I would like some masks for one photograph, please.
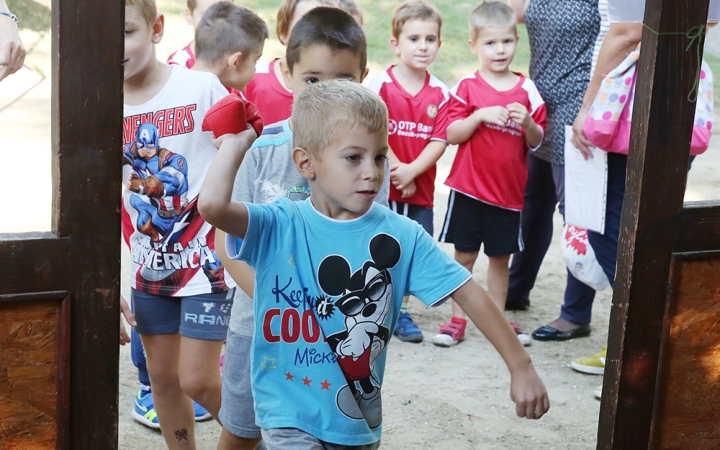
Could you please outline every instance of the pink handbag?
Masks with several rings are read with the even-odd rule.
[[[603,81],[583,126],[583,131],[585,135],[595,146],[608,152],[624,154],[628,153],[633,105],[634,91],[637,74],[637,63],[640,51],[639,47],[632,52],[619,64],[617,68],[611,71]],[[707,63],[703,59],[701,68],[690,153],[696,155],[703,153],[708,147],[711,134],[714,108],[713,99],[713,74]]]

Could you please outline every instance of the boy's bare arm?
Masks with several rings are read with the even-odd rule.
[[[510,116],[506,108],[499,106],[482,108],[477,109],[465,119],[455,122],[448,127],[447,132],[447,139],[450,144],[459,144],[468,140],[482,123],[486,123],[501,126],[505,126]]]
[[[391,179],[393,183],[398,189],[402,189],[413,181],[416,177],[425,172],[437,162],[443,154],[447,145],[445,142],[433,140],[429,142],[423,150],[414,161],[406,164],[405,163],[391,164]]]
[[[198,204],[198,209],[203,218],[212,225],[230,234],[244,238],[247,231],[249,216],[247,208],[244,204],[231,202],[231,198],[234,180],[239,167],[245,154],[258,135],[250,126],[247,130],[235,135],[225,135],[216,141],[220,143],[220,147],[209,168],[199,195]]]
[[[215,240],[215,250],[224,267],[242,290],[251,298],[253,299],[255,275],[254,271],[246,262],[232,259],[228,256],[225,245],[226,233],[220,229],[216,229]]]
[[[453,300],[457,303],[492,344],[504,360],[511,374],[511,398],[516,404],[516,411],[518,416],[533,419],[538,419],[544,415],[549,408],[549,401],[545,387],[537,374],[530,358],[503,314],[485,291],[475,280],[471,279],[452,294]]]

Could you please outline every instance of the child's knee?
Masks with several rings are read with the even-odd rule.
[[[180,376],[180,385],[183,391],[190,397],[197,401],[219,390],[221,386],[221,381],[218,376],[217,380],[200,373],[182,373]]]

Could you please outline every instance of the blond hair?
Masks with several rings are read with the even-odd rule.
[[[353,0],[337,0],[338,7],[346,12],[356,19],[361,26],[363,25],[364,17],[359,5]]]
[[[469,23],[471,39],[476,40],[481,30],[485,27],[503,27],[516,26],[517,22],[517,18],[513,9],[509,7],[506,3],[497,1],[490,1],[488,2],[483,2],[474,8],[469,17]]]
[[[412,20],[429,21],[437,22],[438,26],[438,38],[440,38],[440,32],[442,25],[442,18],[437,8],[433,5],[423,0],[408,0],[403,3],[396,9],[391,22],[392,32],[392,36],[397,40],[405,23]]]
[[[388,114],[386,105],[379,96],[359,83],[341,79],[334,79],[316,83],[307,87],[295,100],[292,113],[293,131],[293,146],[303,148],[312,154],[318,156],[329,146],[333,133],[341,127],[349,129],[355,126],[364,126],[369,133],[382,133],[387,134]]]
[[[148,26],[152,27],[155,22],[157,15],[157,9],[156,4],[154,0],[126,0],[126,7],[131,7],[135,8],[148,25]]]

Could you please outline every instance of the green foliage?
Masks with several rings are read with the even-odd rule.
[[[51,26],[51,13],[50,9],[43,5],[32,0],[7,0],[6,2],[10,11],[14,13],[18,17],[21,29],[28,29],[37,32],[41,32],[49,30]]]
[[[471,73],[479,68],[477,57],[471,53],[467,43],[469,38],[468,16],[479,1],[455,0],[438,0],[433,2],[443,16],[443,26],[441,34],[443,43],[435,62],[430,68],[430,72],[451,86],[464,76]],[[399,0],[384,1],[374,0],[356,0],[362,9],[364,17],[364,28],[367,36],[370,65],[384,68],[395,62],[396,58],[389,45],[391,34],[390,24],[394,10],[403,2]],[[266,53],[270,55],[280,49],[274,32],[276,24],[276,14],[282,0],[235,0],[236,2],[254,10],[267,22],[271,32],[271,42],[266,45]],[[529,49],[527,33],[524,25],[519,25],[520,42],[511,69],[527,74],[529,62]],[[183,14],[185,6],[184,0],[157,0],[159,9],[168,14]]]

